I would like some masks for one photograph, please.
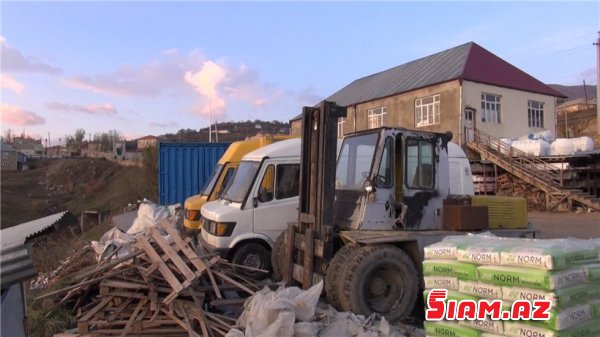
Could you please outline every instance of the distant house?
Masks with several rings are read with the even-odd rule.
[[[596,147],[600,146],[600,135],[597,131],[597,99],[588,100],[581,98],[578,99],[567,101],[557,107],[556,120],[556,133],[558,137],[565,137],[569,138],[585,136],[591,137],[595,142]]]
[[[513,138],[546,129],[554,130],[556,98],[565,96],[512,65],[475,43],[471,42],[356,80],[325,99],[347,107],[347,118],[340,118],[338,122],[338,135],[385,126],[440,132],[451,131],[454,136],[453,141],[460,144],[464,143],[465,128],[472,127],[499,138],[504,137]],[[300,136],[301,115],[291,120],[291,135]]]
[[[158,137],[150,135],[137,139],[137,151],[141,151],[149,147],[155,147],[157,144]]]
[[[1,171],[9,170],[16,171],[18,168],[18,152],[12,145],[2,142],[0,143],[1,149]]]
[[[36,140],[28,138],[16,137],[13,141],[12,145],[20,152],[29,157],[40,157],[44,155],[44,147],[41,142],[41,140]]]

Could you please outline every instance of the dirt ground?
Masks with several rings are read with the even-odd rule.
[[[529,220],[532,225],[532,228],[541,232],[541,238],[557,238],[574,237],[587,239],[588,238],[600,238],[600,213],[596,212],[588,213],[555,213],[529,212]]]

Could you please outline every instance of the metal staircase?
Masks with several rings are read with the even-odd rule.
[[[466,144],[468,148],[480,154],[482,160],[489,160],[509,173],[534,186],[545,192],[546,196],[546,206],[547,210],[553,210],[561,203],[565,201],[571,202],[575,201],[595,210],[600,211],[600,198],[597,198],[579,189],[568,188],[564,186],[565,179],[575,173],[567,169],[561,169],[540,159],[530,155],[494,137],[476,129],[469,129],[464,133],[470,136]]]

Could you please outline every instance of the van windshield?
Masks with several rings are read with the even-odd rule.
[[[260,162],[256,161],[241,161],[239,166],[234,175],[225,188],[222,197],[223,199],[239,203],[243,202],[253,182],[255,176],[260,165]]]
[[[209,195],[218,179],[223,168],[223,165],[219,164],[213,169],[213,170],[209,178],[206,182],[202,189],[200,194],[205,196]]]

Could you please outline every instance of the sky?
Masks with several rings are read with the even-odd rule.
[[[3,135],[8,129],[17,134],[24,133],[54,145],[81,127],[89,135],[116,129],[129,140],[148,135],[156,135],[206,127],[212,122],[256,120],[288,120],[301,112],[303,106],[315,104],[357,79],[472,41],[545,83],[567,85],[596,84],[596,41],[600,27],[600,1],[566,2],[397,1],[377,2],[288,2],[206,2],[202,1],[168,2],[23,2],[1,1],[0,6],[1,88],[1,126]]]

